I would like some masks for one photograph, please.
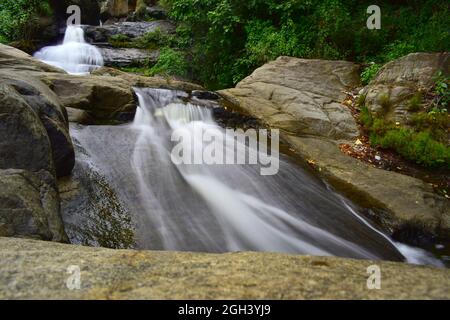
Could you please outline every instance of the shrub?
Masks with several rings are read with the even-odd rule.
[[[35,27],[39,24],[39,18],[42,16],[50,16],[52,13],[49,3],[45,0],[0,0],[0,38],[2,42],[23,41],[28,41],[39,34],[40,29]]]
[[[170,48],[162,48],[158,62],[150,69],[150,75],[154,75],[158,74],[163,75],[168,75],[186,77],[187,75],[188,66],[183,53],[174,50]]]
[[[421,108],[422,100],[422,96],[421,92],[418,92],[413,95],[413,97],[409,100],[408,105],[408,111],[415,112],[420,110]]]
[[[381,65],[374,63],[373,63],[366,67],[361,74],[361,81],[363,85],[367,85],[373,79],[380,69],[381,67]]]
[[[393,149],[405,158],[425,167],[434,168],[443,167],[450,168],[450,148],[434,140],[428,132],[422,132],[416,133],[409,129],[403,128],[386,131],[386,134],[380,136],[373,133],[371,136],[371,140],[372,144],[386,148]]]

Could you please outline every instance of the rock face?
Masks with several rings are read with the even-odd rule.
[[[151,51],[142,49],[130,48],[116,48],[105,46],[103,47],[99,47],[103,57],[105,66],[112,67],[124,67],[131,66],[140,65],[144,63],[154,64],[158,61],[159,57],[159,50]]]
[[[339,103],[345,99],[344,91],[350,87],[357,86],[359,82],[358,65],[348,62],[340,61],[308,60],[285,57],[281,57],[276,60],[265,65],[258,69],[251,75],[238,84],[235,88],[221,93],[234,96],[243,108],[272,126],[278,127],[295,135],[311,135],[336,139],[353,139],[359,134],[355,121],[348,108]]]
[[[417,239],[450,238],[450,207],[446,199],[433,193],[431,187],[420,180],[395,173],[374,168],[342,153],[337,145],[343,140],[354,140],[359,134],[355,121],[347,108],[339,103],[346,98],[345,88],[358,86],[358,66],[348,62],[307,60],[282,57],[256,70],[233,89],[218,92],[240,110],[243,110],[271,127],[281,129],[281,136],[304,161],[314,164],[315,169],[338,189],[358,203],[366,207],[382,209],[385,214],[376,218],[376,222],[392,234],[394,238],[417,245]],[[368,101],[382,87],[391,87],[403,83],[417,86],[429,83],[431,77],[440,65],[445,65],[448,59],[440,55],[426,55],[423,61],[419,62],[421,54],[406,57],[387,65],[367,89]]]
[[[0,236],[7,237],[25,237],[62,242],[67,242],[68,240],[64,230],[59,212],[59,196],[53,177],[46,171],[32,172],[24,170],[10,169],[0,171]]]
[[[408,109],[410,100],[416,93],[428,91],[433,85],[433,78],[440,70],[445,74],[450,74],[450,53],[413,53],[385,65],[379,72],[370,84],[364,89],[365,101],[366,106],[373,112],[383,114],[387,120],[396,121],[402,123],[406,123],[411,114]]]
[[[56,95],[34,74],[50,71],[58,75],[59,70],[47,66],[33,59],[22,52],[0,44],[0,167],[1,171],[0,204],[0,234],[4,236],[18,236],[57,241],[68,241],[61,222],[58,190],[56,186],[56,178],[70,174],[74,164],[74,151],[69,134],[67,114]]]
[[[115,250],[74,246],[30,240],[0,238],[0,299],[212,299],[449,299],[450,270],[416,266],[400,263],[376,262],[325,257],[296,256],[270,253],[244,253],[214,254]],[[367,268],[374,264],[380,267],[382,276],[381,289],[372,291],[367,288],[368,273]],[[66,285],[69,275],[66,268],[74,264],[80,268],[80,290],[69,290]]]
[[[161,32],[168,33],[172,33],[175,29],[174,25],[170,22],[166,20],[159,20],[161,21],[141,22],[118,22],[113,24],[101,26],[83,26],[85,33],[85,37],[87,42],[94,43],[102,43],[107,42],[109,37],[120,34],[121,35],[125,35],[131,39],[139,37],[149,32],[154,32],[159,29]]]

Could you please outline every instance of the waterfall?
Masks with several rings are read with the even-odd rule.
[[[64,70],[71,74],[77,74],[81,75],[89,73],[104,64],[101,52],[94,46],[86,43],[84,36],[84,32],[82,28],[78,26],[67,26],[67,27],[62,45],[44,47],[39,51],[34,54],[34,57],[46,63]]]
[[[90,159],[111,183],[129,212],[133,213],[138,247],[142,249],[207,252],[262,251],[369,259],[400,260],[417,263],[440,265],[438,261],[423,251],[397,244],[375,228],[359,214],[358,209],[346,199],[332,190],[319,179],[281,153],[279,174],[271,176],[261,176],[259,165],[238,165],[174,164],[171,158],[171,152],[176,144],[171,138],[174,131],[181,131],[193,138],[186,148],[201,152],[209,146],[199,143],[199,132],[207,132],[226,141],[237,137],[227,135],[226,130],[219,126],[214,119],[211,106],[205,107],[190,102],[185,92],[160,89],[141,89],[135,89],[139,102],[134,123],[120,126],[80,126],[71,129],[72,134],[82,145]],[[244,147],[251,148],[250,142]]]

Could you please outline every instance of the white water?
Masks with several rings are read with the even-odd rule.
[[[69,73],[81,75],[87,74],[96,69],[103,66],[104,62],[101,52],[94,46],[87,43],[84,38],[84,32],[82,28],[78,26],[68,26],[66,30],[64,39],[62,44],[60,45],[44,47],[39,51],[34,54],[34,57],[50,65],[63,69]]]
[[[136,89],[139,101],[134,123],[121,126],[78,126],[70,128],[72,135],[83,147],[88,158],[102,173],[116,191],[122,203],[131,214],[135,225],[137,248],[144,249],[213,252],[246,251],[272,251],[325,256],[329,255],[356,258],[406,261],[412,263],[442,265],[424,251],[396,243],[370,225],[347,200],[329,188],[322,182],[282,155],[280,159],[280,172],[274,176],[261,176],[258,165],[174,165],[169,156],[174,145],[170,138],[175,129],[191,133],[195,140],[199,128],[212,132],[221,133],[224,140],[230,139],[214,120],[210,109],[183,102],[186,97],[186,93],[156,89]],[[207,148],[204,144],[194,142],[192,148]]]
[[[155,219],[155,213],[159,212],[158,221],[164,248],[173,250],[186,249],[179,239],[183,226],[175,224],[167,213],[173,206],[164,204],[154,192],[158,189],[150,175],[156,175],[145,170],[148,162],[158,162],[176,170],[170,175],[180,175],[187,184],[184,188],[192,188],[208,208],[205,212],[219,225],[223,239],[221,251],[237,251],[248,250],[290,252],[315,255],[338,255],[372,259],[378,259],[382,255],[365,243],[360,243],[356,237],[346,237],[341,227],[348,227],[347,234],[360,233],[362,242],[366,241],[369,233],[379,239],[375,241],[385,241],[385,246],[395,248],[403,254],[408,262],[439,265],[439,261],[431,257],[424,251],[395,243],[373,227],[354,210],[343,197],[336,195],[330,190],[328,195],[303,176],[296,176],[305,180],[298,180],[299,188],[301,184],[311,184],[304,188],[312,188],[317,200],[325,203],[310,203],[311,207],[300,213],[294,211],[294,206],[282,202],[292,200],[287,197],[283,199],[283,192],[290,193],[288,182],[277,191],[276,186],[264,185],[269,181],[258,175],[258,171],[244,166],[171,165],[169,153],[171,144],[168,140],[173,130],[181,130],[192,137],[195,142],[184,146],[184,151],[188,148],[198,148],[193,151],[202,154],[204,145],[195,141],[203,138],[199,135],[207,130],[216,138],[221,131],[223,140],[232,139],[214,121],[210,110],[184,102],[177,98],[183,93],[166,90],[136,89],[139,105],[133,126],[138,133],[131,161],[133,170],[139,183],[140,195],[147,213]],[[207,245],[215,243],[214,238],[219,233],[196,226],[199,238],[203,237]],[[315,213],[314,207],[329,206],[322,219],[327,220],[320,223],[308,216]],[[338,223],[339,218],[331,218],[337,214],[342,214],[347,226],[333,226]],[[297,202],[307,202],[308,199],[297,198]],[[176,199],[168,193],[160,196]],[[154,204],[158,202],[160,206],[156,211]],[[275,195],[282,198],[276,202]],[[302,196],[309,197],[306,191]]]

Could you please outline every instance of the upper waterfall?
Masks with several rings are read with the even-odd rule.
[[[63,69],[71,74],[86,74],[104,65],[103,58],[101,52],[94,46],[86,43],[84,36],[84,32],[82,28],[78,26],[68,26],[66,30],[62,45],[44,47],[39,51],[34,54],[34,57],[41,60],[46,63]]]

